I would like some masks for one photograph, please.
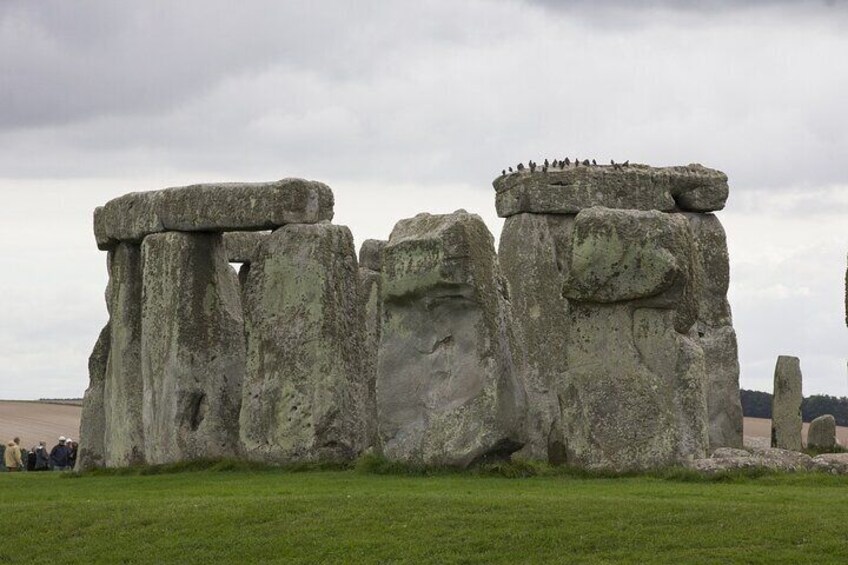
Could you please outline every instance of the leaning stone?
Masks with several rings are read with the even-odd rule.
[[[235,263],[252,263],[256,258],[258,246],[269,234],[269,232],[227,232],[223,234],[223,240],[228,262]]]
[[[109,467],[121,467],[145,463],[142,414],[143,398],[141,351],[142,286],[141,248],[135,244],[120,243],[109,254],[110,287],[107,291],[111,333],[104,387],[105,465]]]
[[[313,225],[289,225],[277,230],[264,240],[248,273],[243,293],[248,350],[240,420],[241,440],[247,455],[251,459],[277,463],[329,460],[349,461],[363,450],[367,442],[366,418],[367,390],[362,359],[364,324],[359,306],[359,281],[352,235],[347,227],[322,223]]]
[[[571,167],[556,169],[517,172],[500,177],[493,182],[496,192],[496,207],[499,216],[506,217],[525,212],[544,214],[575,214],[586,208],[597,206],[617,209],[708,212],[723,209],[728,195],[727,176],[721,172],[694,164],[689,166],[657,168],[640,165],[617,168],[609,166]]]
[[[245,343],[237,277],[227,262],[227,254],[220,234],[198,234],[173,232],[148,236],[142,246],[144,273],[144,303],[142,323],[142,370],[145,402],[143,413],[146,460],[148,464],[161,464],[194,459],[232,457],[237,454],[241,389],[245,364]]]
[[[147,235],[167,231],[260,231],[295,223],[314,223],[332,219],[334,201],[332,192],[328,186],[320,182],[289,178],[278,181],[258,183],[229,183],[203,184],[146,192],[131,193],[113,200],[95,211],[94,223],[96,239],[99,249],[108,249],[119,241],[139,242]]]
[[[807,446],[810,448],[823,449],[833,449],[836,444],[836,422],[833,415],[827,414],[816,418],[810,423],[807,436]]]
[[[382,268],[382,258],[383,250],[387,242],[383,240],[368,239],[363,242],[360,249],[359,258],[359,265],[372,271],[380,271]]]
[[[775,367],[772,415],[771,442],[773,447],[796,451],[800,451],[802,447],[801,433],[802,429],[801,405],[802,401],[802,378],[799,358],[790,356],[779,356]]]
[[[460,211],[444,215],[421,214],[397,223],[383,252],[383,287],[384,313],[377,379],[378,425],[384,453],[390,459],[436,465],[467,466],[486,459],[505,458],[522,446],[522,416],[525,410],[524,392],[513,359],[515,343],[504,281],[500,275],[491,235],[479,216]]]
[[[111,334],[111,326],[108,322],[100,334],[88,361],[90,383],[84,395],[80,427],[80,439],[75,470],[81,471],[103,466],[105,462],[105,421],[104,390],[109,354]]]

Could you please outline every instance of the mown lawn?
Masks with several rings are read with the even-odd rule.
[[[123,563],[236,563],[259,562],[316,563],[328,562],[389,563],[848,563],[848,478],[821,475],[770,476],[727,482],[694,482],[656,478],[580,478],[561,476],[514,479],[456,474],[431,477],[373,475],[352,471],[287,472],[282,470],[203,471],[145,476],[86,476],[70,479],[47,473],[0,474],[0,562]]]

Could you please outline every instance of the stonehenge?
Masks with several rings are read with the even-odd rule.
[[[834,416],[830,414],[824,414],[812,420],[809,426],[807,436],[807,447],[815,449],[829,450],[835,447],[836,443],[836,421]]]
[[[777,360],[774,375],[772,410],[771,445],[777,448],[798,451],[802,449],[802,425],[801,404],[803,399],[802,392],[802,377],[799,358],[790,356],[779,356]]]
[[[567,167],[564,161],[521,167],[494,180],[497,213],[505,220],[498,247],[480,216],[461,210],[448,214],[422,214],[398,221],[387,240],[365,240],[357,255],[351,230],[332,223],[335,198],[325,183],[290,178],[272,182],[205,184],[126,194],[94,210],[96,246],[107,253],[109,319],[89,360],[90,384],[84,400],[79,463],[81,469],[169,463],[195,459],[236,457],[279,465],[313,462],[350,462],[367,451],[410,464],[466,467],[493,460],[528,459],[595,469],[640,470],[700,460],[716,449],[742,447],[736,342],[727,296],[729,277],[726,237],[716,215],[729,196],[726,175],[699,165],[657,168],[637,164],[595,165]]]

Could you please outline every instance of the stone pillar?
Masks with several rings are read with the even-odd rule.
[[[100,333],[88,362],[90,383],[84,395],[80,427],[80,440],[76,465],[76,470],[86,470],[103,466],[105,462],[105,418],[104,395],[105,382],[109,356],[111,333],[111,324],[107,323]]]
[[[502,232],[498,251],[501,268],[510,286],[510,299],[518,341],[517,353],[527,397],[526,445],[517,456],[559,463],[565,462],[565,447],[559,424],[560,416],[556,393],[556,385],[559,375],[568,367],[563,342],[567,334],[568,302],[562,295],[563,267],[557,255],[557,246],[570,237],[573,216],[561,216],[524,213],[507,217]]]
[[[710,428],[710,448],[727,447],[742,448],[743,418],[739,388],[739,368],[736,335],[733,327],[730,307],[727,297],[729,285],[729,262],[725,232],[718,218],[712,214],[686,213],[692,230],[698,254],[703,283],[700,288],[698,320],[692,330],[691,337],[697,340],[704,351],[707,380],[707,398]]]
[[[367,389],[362,364],[364,323],[358,306],[359,292],[358,268],[351,232],[345,227],[322,223],[314,225],[289,225],[274,232],[263,241],[247,276],[244,298],[248,351],[240,421],[241,440],[248,457],[255,460],[282,463],[324,460],[351,460],[366,444],[365,410]]]
[[[814,419],[810,424],[807,436],[807,447],[823,450],[832,450],[836,444],[836,422],[834,416],[829,414],[825,414]]]
[[[489,459],[505,458],[522,446],[522,419],[525,412],[524,393],[513,357],[515,343],[505,283],[501,278],[490,234],[479,216],[460,211],[445,215],[422,214],[397,223],[383,253],[383,323],[377,375],[378,426],[384,454],[391,459],[434,465],[466,466]]]
[[[144,277],[142,332],[142,371],[144,387],[144,406],[143,413],[146,459],[149,464],[160,464],[193,459],[231,457],[238,453],[238,426],[245,361],[245,344],[238,284],[227,261],[227,256],[220,234],[171,232],[147,236],[142,245]]]
[[[802,418],[801,414],[802,392],[802,377],[799,358],[790,356],[779,356],[775,367],[772,414],[771,443],[772,447],[798,451],[802,450]]]
[[[364,367],[363,373],[367,384],[366,407],[367,417],[366,424],[369,446],[377,447],[379,443],[377,431],[376,392],[377,360],[381,336],[383,309],[381,292],[382,286],[382,253],[387,241],[369,239],[364,241],[360,249],[359,266],[359,277],[360,283],[359,302],[364,322],[363,363]]]
[[[562,259],[566,276],[563,293],[570,302],[565,350],[567,367],[558,380],[557,390],[562,416],[568,462],[584,467],[628,470],[658,467],[705,456],[708,439],[703,350],[686,335],[697,317],[698,274],[692,234],[686,221],[679,216],[660,213],[590,208],[576,215],[570,247]]]
[[[110,345],[104,385],[104,425],[105,465],[109,467],[120,467],[145,463],[142,413],[143,393],[141,362],[141,333],[142,271],[140,246],[127,243],[118,243],[109,254],[110,283],[107,294],[110,316]]]

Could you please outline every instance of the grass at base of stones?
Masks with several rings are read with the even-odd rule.
[[[503,467],[484,467],[471,472],[439,471],[379,467],[387,462],[375,458],[353,470],[317,470],[274,468],[231,462],[206,462],[130,474],[109,471],[83,474],[24,473],[0,475],[0,503],[6,514],[0,522],[0,562],[32,562],[32,550],[61,544],[62,562],[155,563],[267,562],[445,563],[456,562],[514,563],[541,562],[614,563],[749,563],[848,562],[848,536],[843,513],[848,504],[848,477],[815,473],[771,474],[717,481],[670,473],[610,478],[539,466],[531,477]]]

